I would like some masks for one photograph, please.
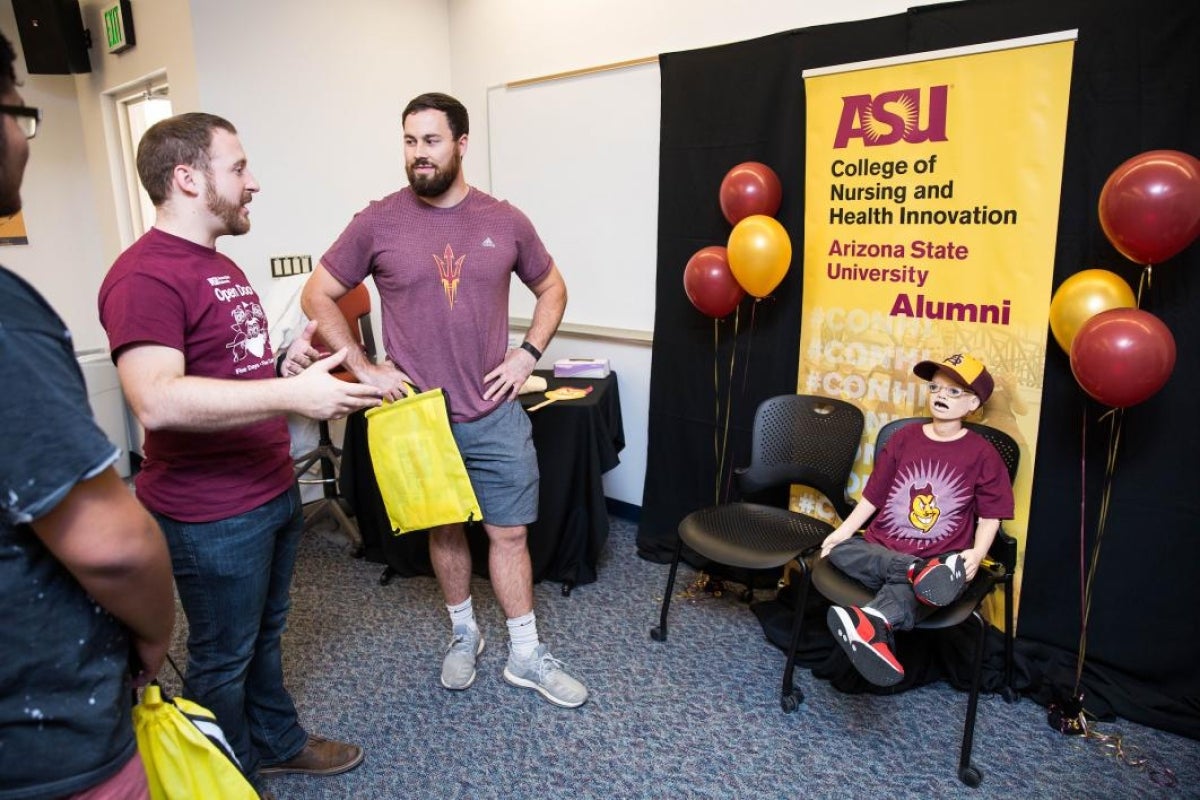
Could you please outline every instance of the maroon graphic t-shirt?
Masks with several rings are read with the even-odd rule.
[[[865,533],[865,538],[898,552],[925,557],[964,550],[972,546],[977,518],[1010,519],[1013,513],[1014,500],[1006,468],[998,452],[985,438],[969,430],[959,439],[947,442],[930,439],[924,432],[922,423],[914,423],[898,430],[882,449],[862,496],[879,509]]]
[[[117,259],[103,282],[99,297],[100,316],[115,360],[124,348],[140,343],[172,347],[185,355],[185,374],[219,379],[252,380],[274,378],[274,363],[263,306],[243,272],[228,258],[212,249],[152,228]],[[184,522],[205,522],[223,519],[254,509],[288,489],[293,479],[286,419],[282,416],[239,427],[208,433],[162,430],[146,432],[144,462],[136,480],[138,496],[149,509]]]
[[[488,415],[505,397],[483,400],[484,376],[502,362],[508,346],[508,296],[513,273],[526,285],[534,285],[548,275],[553,261],[528,218],[515,207],[473,188],[461,202],[450,208],[437,208],[422,202],[407,188],[371,203],[357,214],[321,260],[333,276],[350,288],[372,274],[381,298],[384,345],[389,358],[422,389],[442,388],[448,395],[452,421],[470,421]]]

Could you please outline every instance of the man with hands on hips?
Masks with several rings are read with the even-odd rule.
[[[376,366],[352,350],[345,361],[359,380],[378,387],[390,401],[405,395],[404,383],[425,389],[441,388],[448,398],[452,430],[483,512],[483,526],[489,539],[489,574],[498,601],[506,615],[510,646],[502,677],[512,685],[532,689],[557,706],[576,708],[588,700],[586,687],[570,675],[539,639],[533,605],[532,570],[526,539],[528,524],[537,518],[538,468],[529,418],[515,398],[560,324],[567,298],[565,282],[527,217],[515,208],[468,185],[460,167],[468,144],[469,121],[466,109],[453,97],[433,92],[413,99],[401,114],[408,187],[372,203],[358,213],[324,257],[305,287],[302,301],[306,315],[319,321],[323,338],[336,348],[353,341],[335,301],[370,274],[381,297],[384,343],[388,360]],[[430,532],[430,558],[447,606],[452,632],[442,663],[441,684],[449,690],[465,690],[473,684],[485,639],[476,622],[470,589],[471,557],[462,524],[439,527]],[[508,348],[508,291],[513,272],[537,298],[526,340],[517,348]]]

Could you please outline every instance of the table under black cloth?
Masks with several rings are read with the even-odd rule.
[[[601,475],[619,464],[618,454],[625,444],[616,373],[602,379],[554,378],[551,370],[539,370],[534,373],[546,379],[550,390],[566,386],[593,389],[585,398],[558,401],[531,412],[533,442],[537,452],[540,475],[539,519],[528,527],[528,541],[534,581],[549,580],[563,583],[564,594],[574,586],[595,581],[597,560],[610,532]],[[370,463],[364,414],[360,412],[347,418],[340,477],[340,490],[356,516],[363,543],[363,554],[368,560],[388,564],[381,583],[395,576],[433,575],[428,552],[428,535],[425,531],[393,536]],[[481,526],[470,525],[467,532],[476,574],[487,575],[487,538]],[[541,392],[521,396],[520,402],[527,409],[547,399]]]

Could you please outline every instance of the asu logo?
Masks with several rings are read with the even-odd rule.
[[[440,276],[442,285],[451,309],[454,307],[463,264],[466,255],[459,256],[456,260],[451,244],[447,244],[442,257],[436,255],[432,256],[437,266]]]
[[[918,488],[910,488],[910,509],[909,519],[913,526],[923,532],[928,532],[936,523],[941,514],[932,485],[928,484]]]
[[[864,147],[891,145],[902,141],[912,144],[947,141],[946,124],[948,85],[929,86],[923,115],[921,89],[915,88],[883,92],[873,97],[869,95],[854,95],[843,97],[843,107],[834,144],[835,149],[846,148],[851,139],[860,139]],[[920,127],[922,115],[925,127]]]

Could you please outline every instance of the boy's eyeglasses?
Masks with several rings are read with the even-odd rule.
[[[41,118],[41,109],[33,107],[8,105],[0,105],[0,113],[12,116],[27,139],[35,138]]]
[[[927,391],[932,395],[940,392],[953,400],[965,395],[975,394],[970,390],[952,385],[945,385],[932,382],[927,384]]]

